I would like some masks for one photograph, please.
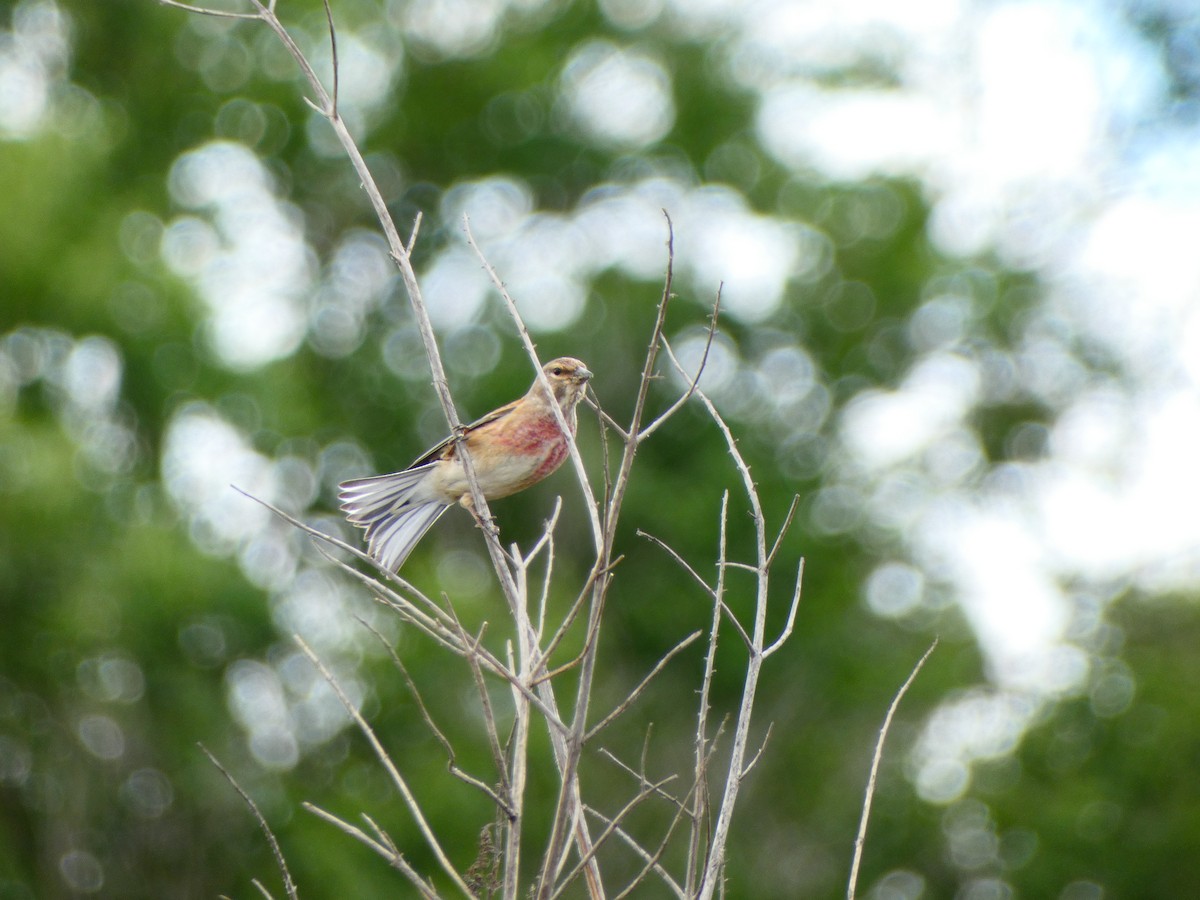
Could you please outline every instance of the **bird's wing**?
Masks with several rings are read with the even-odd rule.
[[[428,450],[407,467],[413,469],[427,464],[441,458],[448,450],[454,446],[455,439],[452,435]],[[514,401],[490,412],[479,419],[464,427],[464,434],[468,435],[480,428],[498,420],[509,414],[516,406],[518,401]]]

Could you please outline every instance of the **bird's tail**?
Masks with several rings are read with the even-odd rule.
[[[382,566],[396,572],[423,535],[448,508],[446,504],[419,496],[418,488],[427,473],[427,465],[395,473],[346,481],[339,485],[339,500],[349,522],[365,529],[368,551]]]

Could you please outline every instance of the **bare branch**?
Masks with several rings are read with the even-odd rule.
[[[641,422],[643,417],[650,385],[653,379],[654,366],[660,346],[662,345],[667,309],[672,298],[674,251],[674,241],[673,224],[668,211],[662,209],[668,231],[667,246],[668,258],[663,287],[651,336],[643,366],[641,377],[628,432],[631,437],[639,436],[632,441],[633,446],[637,444],[640,437]],[[632,455],[627,447],[626,455],[632,463]]]
[[[465,651],[455,641],[455,635],[444,616],[444,612],[423,595],[416,593],[437,615],[426,615],[416,605],[370,576],[338,559],[318,544],[316,548],[322,556],[345,573],[368,588],[375,600],[395,613],[404,621],[412,625],[440,645],[460,655]]]
[[[332,118],[339,118],[339,74],[340,68],[339,64],[336,31],[333,20],[332,12],[329,0],[322,0],[326,16],[330,42],[332,73],[333,82],[332,95],[329,113]]]
[[[643,881],[647,871],[656,873],[679,900],[687,900],[687,896],[683,889],[659,862],[678,818],[678,813],[673,821],[672,825],[657,851],[651,854],[630,835],[605,815],[591,807],[587,807],[586,811],[606,824],[613,824],[615,835],[619,838],[637,855],[646,863],[641,873],[619,894],[613,898],[617,900],[630,895],[631,891]]]
[[[758,575],[760,570],[758,566],[738,561],[730,561],[726,560],[722,565],[727,568],[738,569],[754,575]]]
[[[773,728],[773,723],[769,723],[762,742],[754,755],[745,765],[741,773],[740,777],[746,777],[758,761],[765,749]]]
[[[438,900],[438,895],[431,885],[419,875],[389,841],[390,847],[371,837],[355,826],[305,800],[301,805],[307,810],[354,839],[364,844],[385,859],[394,868],[401,872],[417,889],[425,900]]]
[[[900,703],[938,643],[936,637],[916,664],[894,697],[889,707],[879,733],[874,752],[867,786],[865,792],[858,832],[856,837],[848,882],[847,895],[848,900],[854,900],[856,893],[856,885],[877,778],[885,741],[895,713]]]
[[[401,855],[399,850],[391,836],[375,822],[373,818],[364,812],[360,814],[363,819],[370,827],[379,842],[390,850],[393,855],[397,857]]]
[[[560,896],[563,892],[593,860],[594,855],[613,833],[621,820],[664,784],[668,783],[676,777],[672,775],[652,785],[647,785],[627,802],[596,839],[588,854],[581,858],[569,873],[562,879],[558,887],[551,895],[551,900]]]
[[[544,522],[542,534],[532,548],[524,555],[514,554],[516,561],[516,575],[523,594],[527,594],[528,571],[535,558],[545,550],[546,564],[542,579],[542,586],[539,594],[537,623],[533,631],[539,641],[543,633],[554,565],[554,533],[562,508],[562,497],[556,497],[555,506],[549,518]]]
[[[586,404],[596,412],[598,417],[602,423],[617,432],[623,442],[628,439],[628,434],[619,423],[606,412],[603,409],[592,395],[590,388],[583,399]]]
[[[234,490],[266,508],[280,518],[319,541],[336,547],[360,559],[396,583],[428,609],[428,614],[422,612],[410,601],[375,579],[353,568],[323,549],[318,542],[315,546],[322,555],[387,600],[388,604],[407,615],[413,615],[412,623],[436,639],[445,634],[434,623],[435,619],[444,626],[452,624],[451,618],[435,603],[418,589],[398,574],[394,573],[380,565],[378,561],[363,551],[331,535],[325,533],[299,520],[270,503],[243,490],[235,485],[230,485]]]
[[[637,434],[637,442],[641,442],[651,435],[677,412],[694,394],[705,368],[716,332],[720,306],[722,285],[718,290],[714,303],[706,338],[705,345],[699,364],[684,393],[666,410]]]
[[[710,597],[714,595],[714,590],[695,570],[688,562],[663,540],[652,534],[642,531],[639,527],[636,531],[636,535],[651,541],[663,550],[699,584]]]
[[[415,216],[409,239],[405,247],[406,254],[411,257],[423,218],[423,214],[419,209]]]
[[[803,575],[805,560],[801,558],[798,567],[794,591],[784,629],[776,640],[763,651],[763,658],[769,657],[781,647],[790,637],[792,633],[801,597]]]
[[[301,806],[325,821],[362,843],[391,862],[393,856],[391,848],[371,837],[357,827],[308,801],[303,801]]]
[[[725,587],[727,551],[727,531],[729,490],[722,493],[717,564],[717,584],[711,595],[714,601],[707,653],[705,657],[694,743],[694,782],[696,788],[692,803],[686,874],[686,887],[690,898],[694,894],[702,863],[701,848],[701,827],[707,820],[708,803],[707,782],[708,763],[711,752],[708,747],[707,724],[722,610],[725,606],[723,598]],[[729,618],[738,628],[740,633],[749,646],[748,637],[736,617],[730,614]]]
[[[504,754],[500,744],[499,734],[489,692],[483,677],[483,673],[478,661],[478,652],[473,652],[466,655],[468,661],[484,713],[485,729],[491,751],[504,794],[508,799],[503,808],[511,823],[517,819],[517,813],[512,804],[512,789],[504,760]],[[472,644],[473,651],[477,651],[481,644],[484,624]],[[526,697],[523,706],[527,708],[531,699]]]
[[[447,770],[455,777],[467,784],[481,791],[493,801],[510,820],[514,815],[509,803],[489,785],[461,769],[456,763],[457,755],[451,743],[442,730],[438,727],[425,703],[415,682],[393,647],[374,627],[360,617],[359,622],[374,634],[389,653],[394,665],[401,674],[418,709],[428,728],[447,755]],[[485,725],[492,736],[495,732],[495,723],[490,704],[485,704]],[[503,758],[495,758],[503,783],[504,775]],[[486,699],[486,689],[483,693]]]
[[[196,744],[210,761],[224,776],[250,809],[267,839],[276,862],[283,878],[285,889],[290,900],[298,900],[297,890],[277,840],[256,803],[240,785],[232,775],[202,743]]]
[[[542,368],[534,343],[514,301],[508,291],[506,286],[477,243],[471,230],[468,217],[464,215],[463,226],[468,244],[475,253],[502,299],[513,321],[526,352],[535,370],[535,377],[549,396],[554,396],[550,383]],[[597,505],[583,461],[576,444],[575,436],[568,427],[562,409],[555,403],[551,403],[550,408],[560,429],[567,439],[568,451],[577,475],[577,480],[584,495],[585,503],[592,529],[597,553],[602,552],[602,533]]]
[[[661,658],[655,666],[618,706],[588,731],[584,738],[585,743],[593,738],[608,725],[632,706],[656,675],[680,652],[700,637],[701,631],[695,631],[677,644]]]
[[[729,831],[739,791],[755,696],[761,671],[769,591],[769,571],[765,532],[766,527],[760,499],[749,468],[730,429],[709,398],[698,388],[695,394],[702,402],[725,439],[727,449],[742,480],[753,518],[757,565],[756,576],[757,583],[750,651],[735,727],[724,790],[699,889],[699,900],[711,900],[718,889]],[[662,344],[677,372],[685,373],[665,337]]]
[[[644,772],[640,772],[622,761],[606,748],[601,747],[598,752],[607,758],[623,771],[637,779],[640,785],[644,786],[649,783],[645,777]],[[661,798],[667,801],[674,807],[678,809],[683,809],[683,802],[668,792],[660,788],[655,791]]]
[[[710,597],[716,598],[722,610],[738,632],[747,648],[752,648],[751,639],[732,610],[727,606],[723,600],[716,597],[716,593],[690,565],[672,548],[660,539],[639,529],[636,533],[640,536],[650,540],[669,554],[680,565],[703,587]],[[726,563],[721,567],[741,567],[735,563]],[[752,567],[745,567],[754,572],[758,571]]]
[[[784,521],[779,531],[771,549],[768,554],[766,561],[769,566],[773,561],[794,519],[800,499],[800,495],[796,493],[793,497]]]
[[[593,592],[597,580],[602,576],[607,577],[624,558],[620,556],[610,561],[606,567],[594,566],[572,605],[544,650],[540,654],[534,667],[535,670],[542,668],[550,657],[556,650],[588,600],[589,594]]]
[[[198,6],[175,0],[158,0],[160,5],[176,8],[192,13],[214,17],[241,19],[258,20],[262,18],[259,13],[243,13],[221,10]]]
[[[339,699],[366,739],[404,801],[427,844],[444,872],[464,896],[473,898],[473,894],[448,858],[425,818],[419,805],[401,774],[356,705],[351,702],[338,681],[315,653],[299,635],[293,635],[294,640],[330,685]]]

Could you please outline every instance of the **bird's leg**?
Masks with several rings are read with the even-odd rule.
[[[476,509],[473,500],[472,495],[468,492],[461,497],[459,504],[469,511],[474,519],[477,526],[482,529],[491,533],[498,538],[499,532],[495,517],[490,515],[486,520]]]

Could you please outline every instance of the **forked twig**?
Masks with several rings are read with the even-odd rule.
[[[777,639],[762,651],[764,658],[771,656],[789,639],[792,633],[801,597],[805,561],[803,557],[799,561],[793,594],[784,628]]]
[[[385,842],[372,838],[360,829],[310,802],[304,800],[302,807],[354,839],[362,843],[385,859],[391,866],[401,872],[417,889],[425,900],[438,900],[439,896],[432,886],[417,873],[389,839]],[[374,825],[368,817],[367,822]],[[376,825],[374,830],[379,831]]]

